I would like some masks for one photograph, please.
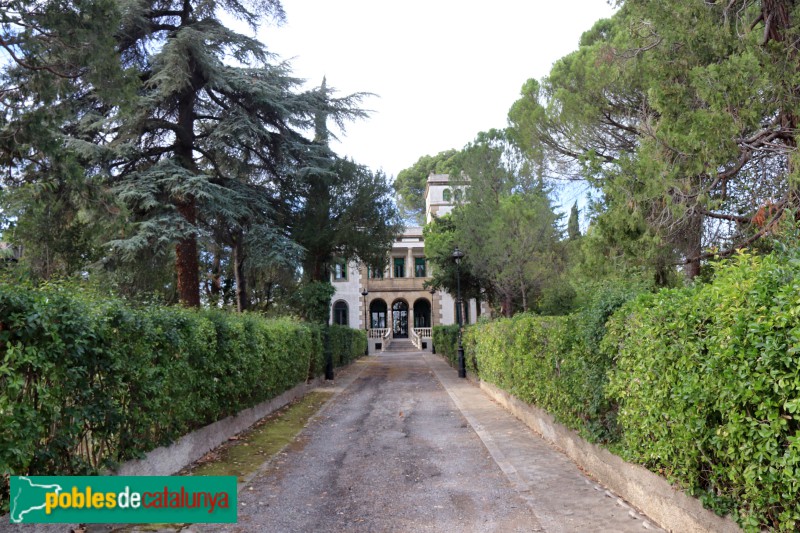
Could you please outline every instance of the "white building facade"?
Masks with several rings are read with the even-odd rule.
[[[382,272],[354,262],[335,266],[331,279],[335,289],[331,307],[331,323],[367,330],[370,353],[385,350],[398,341],[411,342],[417,349],[431,350],[431,328],[436,325],[451,325],[456,323],[456,298],[445,291],[431,291],[422,285],[431,278],[431,266],[425,258],[422,228],[411,226],[393,244]],[[426,210],[426,222],[450,212],[461,199],[466,181],[456,182],[446,175],[431,174],[428,178],[425,194]],[[478,312],[474,299],[467,302],[466,323],[477,321]]]

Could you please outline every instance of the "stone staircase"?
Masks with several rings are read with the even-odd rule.
[[[417,351],[417,348],[413,344],[410,339],[390,339],[387,344],[383,351],[388,352],[402,352]]]

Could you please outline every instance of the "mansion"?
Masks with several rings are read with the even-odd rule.
[[[332,323],[368,330],[369,353],[386,349],[397,339],[409,339],[417,349],[431,350],[431,328],[436,325],[451,325],[457,323],[455,296],[443,291],[426,290],[422,285],[431,278],[431,266],[425,258],[422,227],[409,227],[393,243],[384,271],[380,271],[352,262],[346,265],[336,265],[331,280],[336,291],[332,299],[331,312]],[[462,195],[465,180],[452,181],[448,175],[431,174],[428,178],[425,192],[426,222],[451,211]],[[465,323],[473,323],[478,315],[474,299],[466,303]]]

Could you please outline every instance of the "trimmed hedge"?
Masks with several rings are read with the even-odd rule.
[[[566,316],[542,316],[531,314],[518,314],[512,318],[480,323],[469,327],[466,332],[464,342],[468,360],[474,361],[481,379],[488,381],[524,400],[548,411],[563,424],[578,431],[590,441],[608,443],[617,439],[616,408],[606,397],[607,373],[613,358],[599,351],[599,344],[605,332],[605,323],[609,316],[624,303],[635,296],[637,290],[630,287],[606,286],[598,288],[591,300],[580,312]]]
[[[232,314],[221,311],[155,307],[133,308],[121,300],[101,298],[70,288],[27,289],[0,285],[0,474],[68,475],[91,474],[169,443],[185,433],[274,397],[324,370],[321,327],[285,319],[269,320],[253,314]],[[340,327],[330,328],[335,364],[344,364],[363,354],[366,341],[363,331]],[[0,504],[6,508],[8,484],[0,486]]]
[[[457,363],[458,331],[458,325],[443,326],[439,325],[432,328],[432,341],[437,353],[443,355],[449,362],[451,366],[456,367]]]
[[[519,316],[470,326],[464,336],[468,359],[476,361],[480,377],[553,414],[556,419],[593,441],[604,443],[628,461],[639,463],[672,481],[720,514],[730,514],[747,531],[798,531],[800,525],[800,246],[764,256],[742,255],[720,264],[711,282],[631,298],[636,290],[621,288],[599,291],[583,311],[566,317]],[[444,348],[448,339],[441,333]]]
[[[367,346],[367,340],[366,333],[362,330],[356,330],[349,327],[337,325],[332,325],[330,328],[330,338],[332,350],[334,366],[343,366],[348,364],[359,357],[364,356]]]
[[[738,522],[748,531],[759,531],[763,526],[779,531],[796,531],[800,526],[800,356],[800,259],[796,249],[787,257],[742,255],[719,268],[712,283],[647,295],[626,306],[610,321],[603,351],[616,357],[617,365],[613,371],[608,394],[620,404],[618,420],[623,431],[621,443],[624,456],[660,473],[702,499],[708,506],[721,513],[732,511]]]

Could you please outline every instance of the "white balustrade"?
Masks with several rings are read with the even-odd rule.
[[[389,330],[389,328],[372,328],[368,330],[369,332],[369,338],[375,339],[379,339],[384,338]]]
[[[432,335],[432,328],[428,327],[420,327],[418,328],[413,328],[414,333],[420,337],[421,338],[430,338]]]

